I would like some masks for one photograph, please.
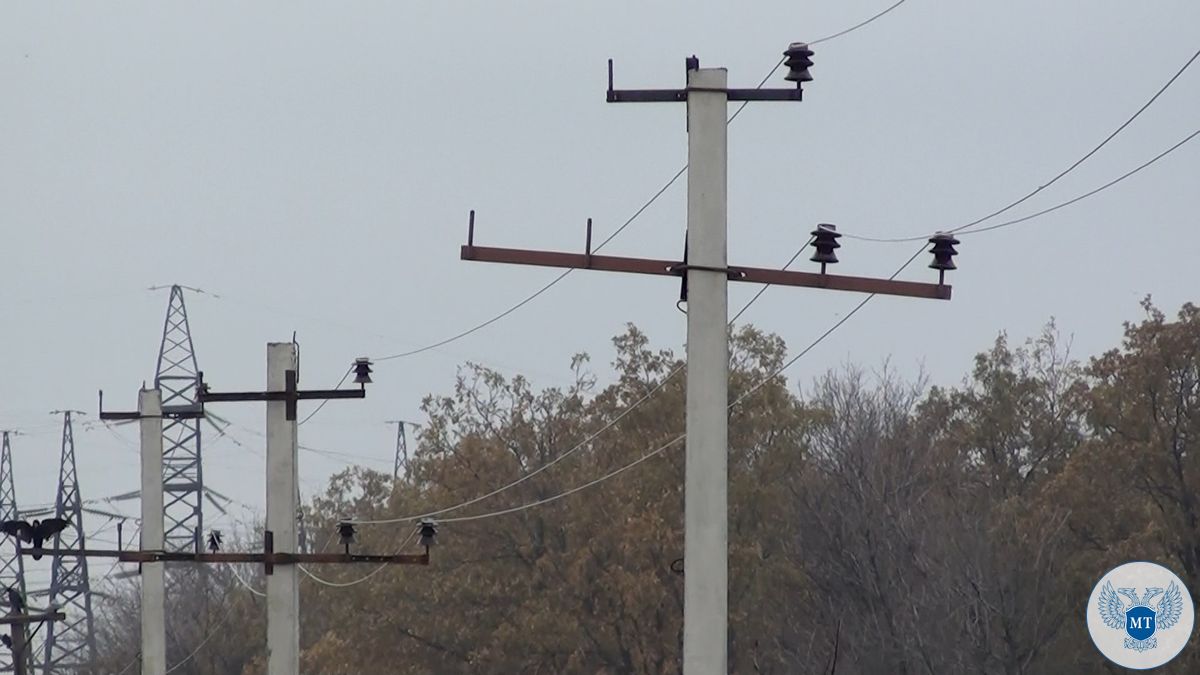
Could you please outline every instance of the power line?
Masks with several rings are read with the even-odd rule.
[[[523,307],[552,288],[572,273],[574,269],[567,269],[530,295],[501,312],[482,322],[451,336],[424,346],[395,354],[374,358],[379,362],[409,357],[429,351],[464,338],[497,322]],[[685,164],[654,194],[611,234],[594,247],[592,251],[598,251],[624,231],[686,173],[688,166]],[[862,28],[868,25],[904,4],[908,0],[901,0],[865,20],[847,28],[808,43],[814,45],[838,38]],[[781,58],[754,89],[761,89],[785,61]],[[732,123],[747,106],[748,101],[744,101],[727,120],[727,124]]]
[[[518,506],[481,514],[440,519],[440,522],[465,522],[505,515],[525,510],[553,502],[591,487],[616,476],[642,463],[684,440],[687,435],[681,434],[655,450],[638,458],[634,461],[593,480],[565,491],[561,493],[526,504]]]
[[[233,612],[234,605],[230,602],[225,614],[217,625],[188,655],[172,666],[166,669],[165,673],[168,674],[176,671],[187,663],[214,637],[220,632],[219,629],[224,627]]]
[[[385,519],[363,520],[350,519],[347,521],[356,524],[389,524],[409,522],[436,516],[473,505],[510,489],[529,480],[552,467],[587,446],[596,438],[615,425],[621,420],[667,385],[674,376],[683,371],[682,365],[672,371],[656,386],[622,411],[596,431],[588,435],[585,439],[548,462],[512,481],[484,494],[454,505],[421,514]]]
[[[347,582],[337,582],[329,581],[318,576],[310,571],[304,565],[298,565],[302,573],[317,583],[324,586],[336,588],[342,588],[351,587],[367,581],[375,576],[388,565],[381,564],[375,569],[361,577],[355,580]],[[397,548],[397,554],[403,551],[404,547],[408,545],[420,530],[419,527],[412,531],[409,535]]]
[[[465,522],[511,514],[553,502],[591,487],[616,476],[662,453],[684,439],[686,435],[680,435],[665,444],[629,463],[593,480],[560,493],[525,504],[494,511],[468,516],[440,518],[441,522]],[[768,376],[762,379],[730,404],[729,409],[734,408],[805,356],[867,305],[877,294],[869,294],[812,342]],[[1199,129],[1182,140],[1148,161],[1118,178],[1096,189],[1038,213],[1007,223],[1002,223],[978,230],[995,229],[1018,222],[1023,222],[1078,202],[1120,182],[1154,163],[1200,134]],[[888,278],[893,280],[913,263],[924,251],[923,245]],[[365,524],[374,523],[404,522],[400,519],[373,521],[357,521]],[[438,512],[444,513],[461,507],[452,507]],[[753,298],[751,302],[758,299],[761,293]],[[469,503],[474,503],[482,499],[476,499]]]
[[[550,503],[584,490],[610,479],[662,453],[686,439],[686,434],[681,434],[648,453],[591,481],[569,489],[563,492],[525,504],[495,511],[461,517],[441,518],[439,522],[467,522],[511,514]],[[759,389],[772,380],[817,346],[867,304],[876,294],[870,294],[853,309],[795,356],[770,375],[764,378],[732,402],[727,409],[734,408]],[[894,279],[917,258],[922,251],[917,252],[889,278]]]
[[[323,409],[330,399],[323,399],[317,407],[303,419],[298,422],[298,425],[303,425]],[[352,368],[348,369],[341,379],[332,389],[339,389],[345,382],[354,370],[353,366]]]
[[[972,234],[994,230],[1025,222],[1032,219],[1058,210],[1101,192],[1125,180],[1153,164],[1200,135],[1200,128],[1175,144],[1144,163],[1113,180],[1085,193],[1046,209],[1023,217],[1003,222],[981,227],[959,231],[960,234]]]
[[[897,2],[865,20],[848,28],[816,40],[809,42],[809,47],[838,38],[862,28],[891,12],[903,4],[908,0],[898,0]]]
[[[1162,87],[1128,118],[1102,141],[1077,160],[1046,183],[1000,209],[966,224],[947,230],[952,233],[961,231],[965,234],[995,228],[984,228],[977,230],[969,229],[1010,210],[1032,198],[1064,177],[1082,164],[1110,142],[1134,121],[1158,99],[1200,56],[1200,50],[1197,50]],[[933,233],[907,237],[887,238],[873,237],[844,233],[845,238],[869,242],[892,243],[923,241]]]
[[[330,459],[341,460],[349,459],[379,463],[386,463],[390,465],[390,461],[378,457],[341,451],[317,448],[304,444],[297,443],[297,448],[303,451],[323,456]],[[266,437],[263,433],[251,427],[243,426],[226,420],[222,420],[227,427],[217,427],[220,435],[241,448],[249,450],[253,447],[239,440],[229,432],[230,428],[235,427],[264,439]]]
[[[365,520],[348,520],[355,524],[390,524],[416,521],[425,518],[434,517],[478,503],[512,488],[547,470],[582,449],[660,391],[678,374],[686,368],[683,364],[669,373],[653,388],[631,404],[627,406],[615,417],[577,444],[548,462],[508,483],[482,495],[454,505],[426,513],[389,519]],[[762,295],[771,284],[765,284],[734,316],[730,321],[730,326],[747,311]],[[786,262],[782,269],[786,270],[803,252],[811,244],[811,239]]]
[[[228,567],[231,573],[235,578],[239,584],[252,594],[259,597],[266,597],[266,592],[257,590],[237,572],[236,567],[231,563]]]
[[[389,519],[353,520],[355,524],[387,524],[409,522],[440,515],[473,505],[514,487],[530,479],[565,459],[590,443],[663,388],[675,375],[683,370],[683,365],[670,373],[656,386],[595,432],[573,447],[529,473],[489,492],[461,503],[426,513]],[[972,233],[1001,228],[1034,219],[1078,202],[1111,187],[1148,167],[1188,142],[1200,134],[1198,130],[1143,164],[1100,187],[1044,210],[1021,218],[970,231]],[[752,393],[781,373],[814,348],[864,307],[876,294],[870,294],[861,301],[813,342],[786,363],[777,371],[754,386],[746,395]],[[759,299],[769,286],[764,286],[735,315],[730,323],[736,321]],[[924,250],[923,245],[890,276],[888,280],[893,280],[909,266]],[[784,269],[791,265],[811,243],[811,239],[785,263]],[[676,440],[642,458],[638,462],[666,450]],[[579,490],[574,490],[548,499],[552,501]],[[442,518],[442,522],[456,522],[456,519]],[[731,407],[744,399],[745,395],[734,402]]]
[[[191,652],[166,670],[168,674],[176,671],[187,663],[224,628],[233,613],[234,605],[230,602],[227,606],[226,612],[218,623],[197,645]],[[124,675],[141,660],[140,651],[117,675]],[[247,584],[241,584],[253,594],[262,597],[266,594],[258,592]],[[241,577],[234,571],[234,576],[241,582]],[[229,600],[227,594],[224,599]],[[230,569],[234,569],[231,564]]]

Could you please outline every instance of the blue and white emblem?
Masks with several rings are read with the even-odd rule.
[[[1135,588],[1119,588],[1114,591],[1111,581],[1106,581],[1099,598],[1099,612],[1108,628],[1126,631],[1127,635],[1123,644],[1124,648],[1143,651],[1159,647],[1154,634],[1160,630],[1169,630],[1178,623],[1182,612],[1182,598],[1178,584],[1172,581],[1166,591],[1156,587],[1146,588],[1140,599]],[[1118,595],[1129,601],[1127,605]]]
[[[1142,669],[1157,667],[1173,659],[1189,639],[1194,623],[1194,606],[1186,587],[1176,575],[1165,567],[1150,562],[1134,562],[1115,568],[1101,579],[1091,594],[1087,613],[1089,631],[1098,649],[1112,661],[1127,668]]]

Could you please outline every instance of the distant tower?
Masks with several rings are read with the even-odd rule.
[[[408,470],[409,458],[407,443],[407,437],[405,429],[406,425],[412,427],[420,426],[414,423],[398,420],[392,420],[387,423],[397,425],[397,435],[393,478],[398,478]]]
[[[18,519],[13,478],[9,431],[3,431],[2,449],[0,449],[0,521]],[[22,597],[26,597],[23,557],[18,554],[15,540],[11,537],[1,537],[0,542],[0,587],[11,587],[17,589]],[[0,672],[12,670],[13,666],[10,650],[0,650]]]
[[[193,552],[204,531],[202,507],[203,489],[200,418],[181,419],[170,414],[198,410],[200,406],[196,399],[198,371],[181,285],[172,285],[155,376],[155,386],[162,391],[164,449],[163,470],[165,547],[167,551]]]
[[[87,557],[66,555],[53,557],[49,603],[57,606],[67,615],[64,621],[46,623],[45,658],[42,672],[49,675],[90,673],[96,656],[96,645],[94,631]],[[60,471],[54,516],[66,519],[69,524],[54,540],[54,548],[79,550],[86,547],[82,519],[82,502],[79,491],[72,423],[72,413],[84,414],[79,411],[55,411],[64,415]]]

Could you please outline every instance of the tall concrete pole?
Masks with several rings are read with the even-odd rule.
[[[297,553],[297,536],[296,507],[299,498],[297,464],[297,420],[287,420],[285,400],[267,401],[266,424],[267,439],[266,528],[272,532],[275,552]],[[299,589],[296,565],[278,565],[267,578],[267,607],[268,675],[296,675],[299,671]],[[297,351],[295,343],[269,343],[267,358],[268,366],[267,391],[284,391],[288,371],[296,372],[298,367]]]
[[[164,549],[163,427],[161,390],[155,389],[144,389],[139,392],[138,407],[140,418],[141,487],[141,549],[159,551]],[[141,564],[141,675],[165,675],[166,670],[164,562],[153,562]]]
[[[686,421],[684,675],[725,675],[727,671],[727,485],[728,397],[727,274],[723,271],[727,266],[727,73],[725,69],[689,69],[687,108],[688,134],[687,260],[688,264]]]

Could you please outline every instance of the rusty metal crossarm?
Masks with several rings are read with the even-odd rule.
[[[65,620],[66,616],[65,613],[56,611],[33,614],[18,614],[0,615],[0,625],[23,624],[45,621],[58,621]]]
[[[159,417],[166,419],[202,419],[205,415],[202,405],[197,405],[176,406],[172,409],[164,408],[162,413]],[[136,411],[105,411],[103,407],[103,391],[99,390],[99,419],[106,421],[130,421],[137,420],[147,417]]]
[[[301,400],[320,399],[326,400],[337,399],[365,398],[365,386],[359,389],[305,390],[298,390],[298,372],[289,368],[285,373],[285,389],[280,391],[211,392],[203,381],[203,373],[198,378],[197,401],[201,404],[212,402],[255,402],[284,401],[286,405],[285,417],[288,421],[297,419],[297,402]]]
[[[606,101],[612,103],[680,102],[687,101],[689,91],[711,91],[704,89],[611,89],[607,91]],[[804,93],[798,88],[758,89],[741,88],[718,89],[728,95],[728,101],[801,101]]]
[[[294,396],[295,400],[320,399],[340,399],[365,398],[365,391],[361,389],[338,389],[336,390],[298,390],[293,395],[285,391],[253,392],[204,392],[199,395],[200,400],[206,403],[213,402],[270,401],[285,401]]]
[[[608,83],[606,95],[607,102],[612,103],[681,102],[687,101],[689,91],[716,91],[726,93],[729,101],[803,101],[803,94],[800,87],[788,88],[727,88],[715,89],[700,87],[677,89],[614,89],[613,61],[609,59],[608,64]],[[688,60],[688,69],[699,68],[699,61],[693,58]]]
[[[731,266],[727,271],[731,281],[815,288],[874,294],[948,300],[951,298],[951,285],[825,274],[762,268]],[[477,246],[469,243],[461,248],[461,260],[582,269],[669,276],[681,276],[687,265],[678,261],[609,256]]]
[[[138,563],[167,562],[224,563],[247,563],[281,565],[300,564],[344,564],[348,563],[375,564],[429,565],[429,553],[389,555],[329,553],[306,554],[277,552],[271,553],[242,553],[234,552],[200,553],[103,549],[90,549],[22,548],[21,553],[25,555],[76,556],[103,558],[114,558],[121,562]]]

